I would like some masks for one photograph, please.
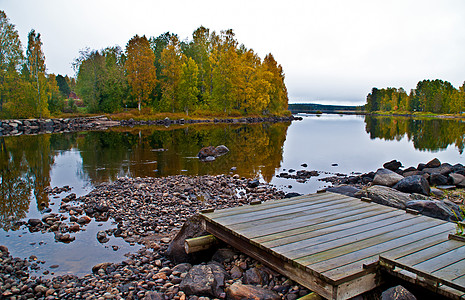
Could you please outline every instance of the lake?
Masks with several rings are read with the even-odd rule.
[[[286,192],[312,193],[329,185],[320,179],[338,173],[350,174],[374,171],[390,160],[397,159],[406,167],[415,166],[422,162],[427,162],[436,157],[443,162],[464,163],[465,121],[445,119],[416,119],[397,117],[378,117],[347,115],[320,115],[301,115],[303,120],[290,123],[237,124],[173,126],[167,128],[162,126],[150,126],[114,128],[104,132],[87,132],[7,137],[0,137],[0,243],[8,247],[12,255],[24,258],[33,255],[45,261],[44,268],[60,265],[52,271],[57,274],[70,273],[81,275],[89,273],[92,266],[103,261],[117,262],[124,259],[124,253],[137,250],[139,246],[130,246],[120,238],[111,237],[110,243],[102,245],[95,238],[96,232],[115,226],[111,221],[101,223],[91,222],[85,231],[77,233],[75,241],[69,244],[55,242],[53,234],[30,233],[26,227],[14,228],[15,221],[41,217],[47,207],[57,213],[62,198],[70,193],[50,195],[45,192],[48,187],[62,187],[68,185],[78,197],[87,193],[100,183],[114,180],[121,176],[136,177],[155,176],[221,174],[230,173],[232,168],[241,176],[258,178],[263,182],[267,182]],[[201,147],[222,145],[229,147],[230,152],[212,162],[200,162],[196,156]],[[288,170],[316,170],[321,174],[305,182],[281,178],[275,175]],[[117,245],[120,250],[114,251],[108,245]]]

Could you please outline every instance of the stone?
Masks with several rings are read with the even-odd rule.
[[[205,256],[205,251],[200,251],[195,253],[187,254],[185,250],[184,244],[186,239],[197,237],[209,234],[202,227],[201,218],[198,216],[192,216],[185,222],[181,229],[174,238],[171,242],[166,252],[166,256],[172,260],[176,264],[187,262],[192,263],[198,262],[202,261]]]
[[[191,268],[185,277],[184,277],[179,286],[182,291],[188,295],[200,295],[218,297],[223,292],[224,282],[225,277],[217,276],[219,274],[224,275],[221,270],[219,271],[221,267],[217,265],[212,264],[208,265],[196,265]]]
[[[430,184],[433,186],[447,185],[448,183],[448,177],[445,176],[441,174],[437,173],[432,173],[429,179]]]
[[[416,300],[416,297],[410,292],[402,286],[398,285],[399,286],[392,287],[383,292],[382,292],[380,300]]]
[[[47,292],[48,288],[42,285],[38,285],[34,287],[34,291],[38,294],[43,294]]]
[[[215,261],[221,263],[226,262],[230,262],[234,257],[237,253],[237,252],[230,248],[221,248],[217,250],[212,257],[212,261]]]
[[[109,262],[103,262],[105,263],[100,263],[92,267],[92,272],[95,273],[99,273],[97,272],[101,269],[103,269],[105,272],[107,268],[111,265],[113,264]]]
[[[463,188],[465,187],[465,176],[460,174],[454,173],[448,174],[452,184],[458,187]]]
[[[347,185],[339,185],[339,186],[327,188],[326,191],[340,194],[352,197],[355,197],[356,194],[360,192],[360,189],[353,186]]]
[[[432,194],[437,197],[439,198],[443,198],[445,194],[444,191],[438,188],[431,188],[431,194]]]
[[[185,273],[189,271],[192,267],[192,265],[188,263],[182,263],[177,265],[171,270],[174,272]]]
[[[144,300],[165,300],[164,294],[153,291],[148,291],[145,295]]]
[[[257,300],[277,300],[282,298],[275,292],[264,288],[248,285],[244,285],[240,283],[236,282],[230,286],[226,289],[227,299],[234,300],[250,299]]]
[[[255,267],[245,271],[244,275],[242,280],[244,284],[257,285],[267,285],[268,283],[268,274],[265,272],[256,267]]]
[[[286,193],[284,197],[286,199],[295,197],[299,196],[303,195],[302,194],[294,192],[289,192],[291,193]]]
[[[436,168],[440,166],[441,165],[441,161],[440,163],[439,159],[435,158],[433,159],[427,163],[426,163],[424,167],[427,168]]]
[[[238,266],[234,266],[230,271],[231,278],[234,279],[238,279],[242,277],[244,272],[243,269]]]
[[[402,192],[409,193],[417,193],[422,194],[428,196],[430,193],[430,187],[428,182],[425,178],[420,175],[412,175],[414,176],[405,177],[398,182],[393,188]]]
[[[253,179],[255,180],[252,180],[247,183],[247,187],[251,188],[255,188],[259,186],[260,183],[258,179]]]
[[[80,217],[77,221],[76,219],[76,223],[81,224],[81,225],[89,223],[91,220],[91,218],[87,216],[84,216]]]
[[[375,185],[364,190],[357,194],[358,197],[365,196],[369,198],[374,202],[384,205],[401,209],[405,209],[407,202],[412,200],[410,194],[398,191],[398,190],[385,186]]]
[[[452,166],[450,164],[444,163],[438,167],[432,168],[425,168],[421,171],[431,174],[440,174],[446,176],[452,172],[453,170]]]
[[[396,160],[391,160],[393,161],[387,162],[384,164],[383,165],[384,168],[392,171],[396,171],[398,169],[402,166],[402,163]]]
[[[39,219],[30,219],[29,218],[28,223],[31,227],[35,227],[42,224],[42,221]]]
[[[373,182],[374,185],[379,185],[391,187],[393,186],[402,179],[404,178],[403,176],[394,172],[390,170],[381,168],[382,169],[378,169],[374,177]]]
[[[215,156],[220,156],[225,154],[229,152],[230,150],[224,145],[220,145],[215,148]]]
[[[447,205],[444,201],[432,200],[413,200],[407,202],[406,205],[407,208],[413,209],[424,215],[435,218],[447,221],[455,221],[457,220],[456,216],[459,211],[459,207],[454,207],[452,204],[454,203],[447,203]]]
[[[109,241],[110,240],[107,236],[106,232],[104,231],[98,231],[96,236],[97,240],[101,243],[105,243]]]

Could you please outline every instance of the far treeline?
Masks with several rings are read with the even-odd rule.
[[[0,118],[16,118],[47,117],[65,112],[77,112],[75,97],[82,99],[86,113],[109,113],[120,112],[127,108],[136,108],[144,114],[158,112],[184,113],[188,115],[195,111],[206,114],[215,113],[222,115],[280,115],[288,113],[288,97],[283,70],[270,53],[263,60],[251,49],[247,48],[236,40],[233,30],[222,31],[218,34],[202,26],[193,32],[192,40],[181,41],[177,35],[168,32],[156,37],[134,36],[127,44],[124,50],[117,46],[98,50],[84,49],[73,63],[77,79],[47,73],[40,34],[32,30],[29,34],[26,55],[24,55],[18,33],[3,11],[0,12]],[[71,92],[72,97],[67,100]]]
[[[368,94],[365,110],[369,112],[384,111],[404,113],[403,112],[409,113],[420,112],[443,114],[459,114],[465,112],[465,83],[457,90],[450,82],[437,79],[435,80],[425,80],[418,82],[416,88],[411,90],[409,94],[402,88],[385,88],[381,89],[373,88],[371,93]]]

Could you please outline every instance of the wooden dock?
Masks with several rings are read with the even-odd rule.
[[[315,194],[216,211],[202,213],[203,225],[207,231],[236,248],[322,296],[328,299],[348,299],[377,287],[382,281],[384,271],[455,299],[465,299],[465,243],[448,239],[448,235],[455,232],[455,224],[389,207],[334,193],[326,192]]]

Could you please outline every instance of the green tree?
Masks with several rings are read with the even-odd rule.
[[[69,78],[67,81],[66,77],[68,76],[65,77],[59,74],[59,75],[56,76],[56,82],[58,86],[59,90],[63,96],[63,97],[67,98],[69,95],[71,91],[71,89],[68,83],[69,82]]]
[[[163,92],[160,107],[164,110],[175,112],[179,107],[179,85],[181,77],[181,71],[183,56],[180,50],[178,36],[172,36],[170,42],[166,48],[162,51],[160,61],[162,78],[161,82],[162,92]]]
[[[140,112],[142,103],[147,103],[157,81],[155,64],[155,53],[151,50],[149,42],[145,36],[140,37],[136,35],[127,43],[126,50],[127,55],[125,65],[125,70],[126,68],[128,82],[131,88],[132,94],[137,101],[139,110]]]
[[[198,100],[199,90],[197,86],[198,84],[198,75],[199,73],[197,65],[193,59],[189,57],[186,62],[183,63],[181,69],[181,74],[179,86],[179,99],[181,107],[187,115],[189,115],[189,111],[196,107]]]

